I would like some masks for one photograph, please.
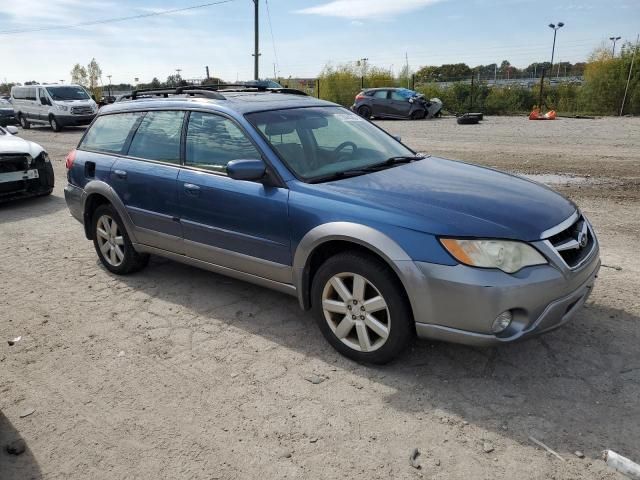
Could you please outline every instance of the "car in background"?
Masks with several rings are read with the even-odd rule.
[[[302,91],[252,88],[213,91],[194,86],[168,92],[165,88],[104,107],[66,162],[68,183],[64,193],[70,212],[82,225],[104,267],[115,274],[128,274],[145,267],[151,253],[295,295],[303,309],[312,310],[322,334],[339,352],[358,361],[383,363],[408,350],[414,336],[481,346],[506,344],[558,328],[575,316],[591,292],[600,265],[598,243],[589,222],[572,202],[543,185],[481,166],[418,154],[382,129],[341,106],[305,95]]]
[[[9,100],[3,98],[0,98],[0,127],[4,127],[8,125],[16,124],[17,122],[13,106]]]
[[[284,88],[281,84],[272,80],[252,80],[244,82],[244,86],[248,87],[269,88]]]
[[[29,129],[32,124],[49,124],[54,131],[58,132],[68,126],[80,126],[90,124],[98,110],[98,106],[85,89],[79,85],[69,85],[47,84],[43,85],[16,86],[11,89],[12,104],[16,117],[23,129]]]
[[[365,118],[375,117],[376,118],[416,119],[432,118],[441,114],[443,104],[439,99],[435,99],[428,100],[420,93],[404,88],[394,88],[387,87],[383,88],[375,88],[365,89],[361,91],[356,95],[354,104],[350,109]]]
[[[47,195],[52,192],[54,185],[54,171],[47,153],[39,144],[17,137],[18,129],[14,126],[0,127],[0,202],[18,198]]]

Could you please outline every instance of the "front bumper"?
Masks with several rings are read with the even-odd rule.
[[[96,115],[97,114],[83,115],[70,115],[56,115],[56,120],[57,118],[59,124],[64,127],[69,126],[81,126],[88,125],[92,122]]]
[[[557,328],[572,319],[586,301],[592,290],[600,267],[599,254],[597,244],[585,262],[578,270],[562,269],[550,264],[526,268],[515,274],[507,274],[498,270],[480,269],[462,265],[448,266],[416,262],[424,277],[426,285],[424,296],[412,299],[417,333],[419,337],[479,346],[488,346],[511,342],[534,336]],[[512,310],[513,322],[504,332],[495,335],[491,329],[494,318],[506,310]]]

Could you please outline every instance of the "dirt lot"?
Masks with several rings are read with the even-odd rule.
[[[0,207],[0,479],[122,479],[341,478],[536,479],[621,478],[600,461],[600,452],[607,447],[640,462],[640,260],[637,243],[640,235],[640,119],[564,120],[534,123],[520,118],[489,118],[479,126],[457,126],[453,120],[380,123],[418,150],[525,173],[579,175],[555,186],[572,197],[593,221],[601,242],[604,267],[588,305],[572,323],[539,339],[495,349],[479,349],[421,341],[397,363],[382,367],[359,366],[337,355],[323,339],[308,314],[301,313],[294,298],[161,259],[153,259],[148,269],[134,276],[115,278],[99,266],[92,244],[84,239],[81,226],[69,216],[63,199],[64,155],[77,143],[81,130],[54,133],[41,127],[19,133],[46,146],[54,160],[58,183],[52,197],[10,203]],[[24,438],[28,450],[18,457],[5,453],[4,444],[17,437]],[[529,435],[542,441],[566,458],[564,463],[532,444]],[[421,451],[419,470],[411,467],[407,458],[415,447]],[[5,341],[20,334],[23,339],[12,347]],[[587,455],[583,460],[574,455],[576,449]]]

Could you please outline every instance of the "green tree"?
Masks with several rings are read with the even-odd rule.
[[[99,85],[102,74],[102,71],[98,63],[95,58],[92,58],[86,69],[88,88],[94,98],[99,99],[102,95],[102,90],[100,85]]]
[[[85,68],[78,63],[76,63],[73,68],[71,72],[71,83],[76,84],[87,87],[88,83],[87,72]]]

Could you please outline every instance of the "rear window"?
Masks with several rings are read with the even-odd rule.
[[[179,164],[180,162],[180,148],[183,120],[185,115],[185,111],[148,111],[135,134],[128,152],[128,156]]]
[[[133,127],[143,116],[143,112],[130,112],[117,114],[105,115],[97,118],[85,136],[79,148],[87,150],[110,153],[122,154],[128,137]]]

